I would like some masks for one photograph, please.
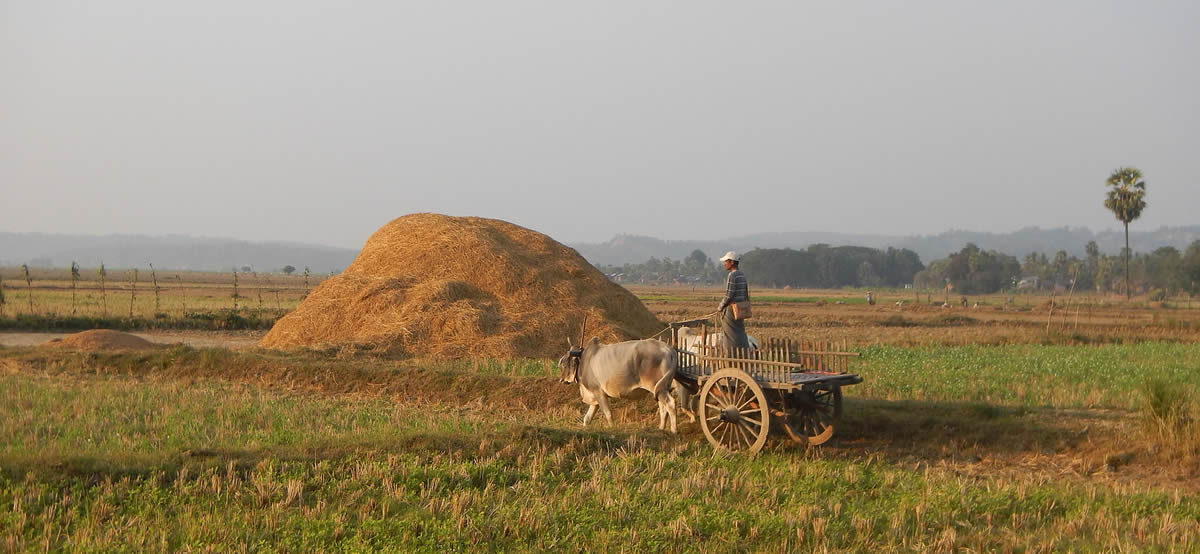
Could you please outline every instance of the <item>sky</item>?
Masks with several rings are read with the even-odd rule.
[[[1116,228],[1121,224],[1102,205],[1107,175],[1119,166],[1135,165],[1146,175],[1148,207],[1134,228],[1200,224],[1200,2],[1023,1],[749,2],[707,1],[314,2],[305,0],[208,0],[204,2],[0,0],[0,232],[177,234],[305,242],[358,249],[377,228],[404,214],[427,211],[505,219],[567,242],[601,242],[621,232],[670,239],[714,239],[770,231],[821,231],[899,235],[932,234],[952,229],[1005,232],[1028,226]]]

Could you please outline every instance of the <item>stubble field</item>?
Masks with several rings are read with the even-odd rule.
[[[747,326],[756,337],[836,340],[861,353],[853,368],[865,381],[846,390],[846,409],[836,438],[811,449],[776,439],[756,458],[715,453],[694,423],[682,423],[678,437],[652,429],[654,405],[647,397],[617,400],[614,425],[579,426],[583,406],[573,386],[560,385],[551,360],[394,360],[345,349],[293,353],[180,345],[142,352],[85,352],[25,346],[0,348],[0,550],[10,551],[489,550],[717,551],[1194,550],[1200,547],[1200,450],[1195,421],[1200,370],[1200,308],[1086,296],[1035,296],[973,298],[966,309],[935,307],[910,291],[876,291],[877,305],[866,306],[861,291],[755,291],[756,317]],[[664,322],[710,313],[720,293],[717,289],[632,288]],[[34,288],[34,304],[49,313],[62,307],[62,293]],[[25,299],[6,275],[9,309]],[[230,292],[202,292],[223,305]]]

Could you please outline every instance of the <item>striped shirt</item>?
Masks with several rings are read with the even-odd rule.
[[[748,281],[743,273],[738,268],[728,273],[726,287],[726,294],[720,305],[719,310],[723,310],[728,305],[735,302],[749,301]]]

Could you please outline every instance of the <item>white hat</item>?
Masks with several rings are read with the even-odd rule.
[[[740,260],[740,256],[734,251],[729,251],[719,259],[723,262],[729,260],[735,261],[735,262]]]

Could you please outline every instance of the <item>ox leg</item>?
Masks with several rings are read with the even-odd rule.
[[[609,405],[607,396],[602,393],[597,395],[596,395],[599,407],[606,419],[610,427],[613,423],[611,412]]]
[[[585,387],[581,385],[580,390],[582,400],[589,405],[589,407],[583,418],[583,426],[587,426],[595,414],[598,403],[594,394]]]
[[[657,410],[659,418],[659,429],[666,429],[666,424],[667,414],[665,405],[663,399],[663,395],[659,393],[656,397]]]
[[[664,391],[658,395],[658,400],[660,419],[660,429],[666,429],[666,422],[669,417],[670,423],[670,430],[672,434],[677,434],[677,419],[675,399],[669,391]]]
[[[688,416],[690,422],[694,424],[697,420],[693,405],[696,397],[690,394],[687,388],[681,385],[676,385],[674,391],[678,398],[677,403],[678,409],[683,411],[684,414]]]
[[[595,413],[597,408],[597,404],[591,404],[588,409],[584,416],[583,421],[583,426],[587,426],[593,417]]]

